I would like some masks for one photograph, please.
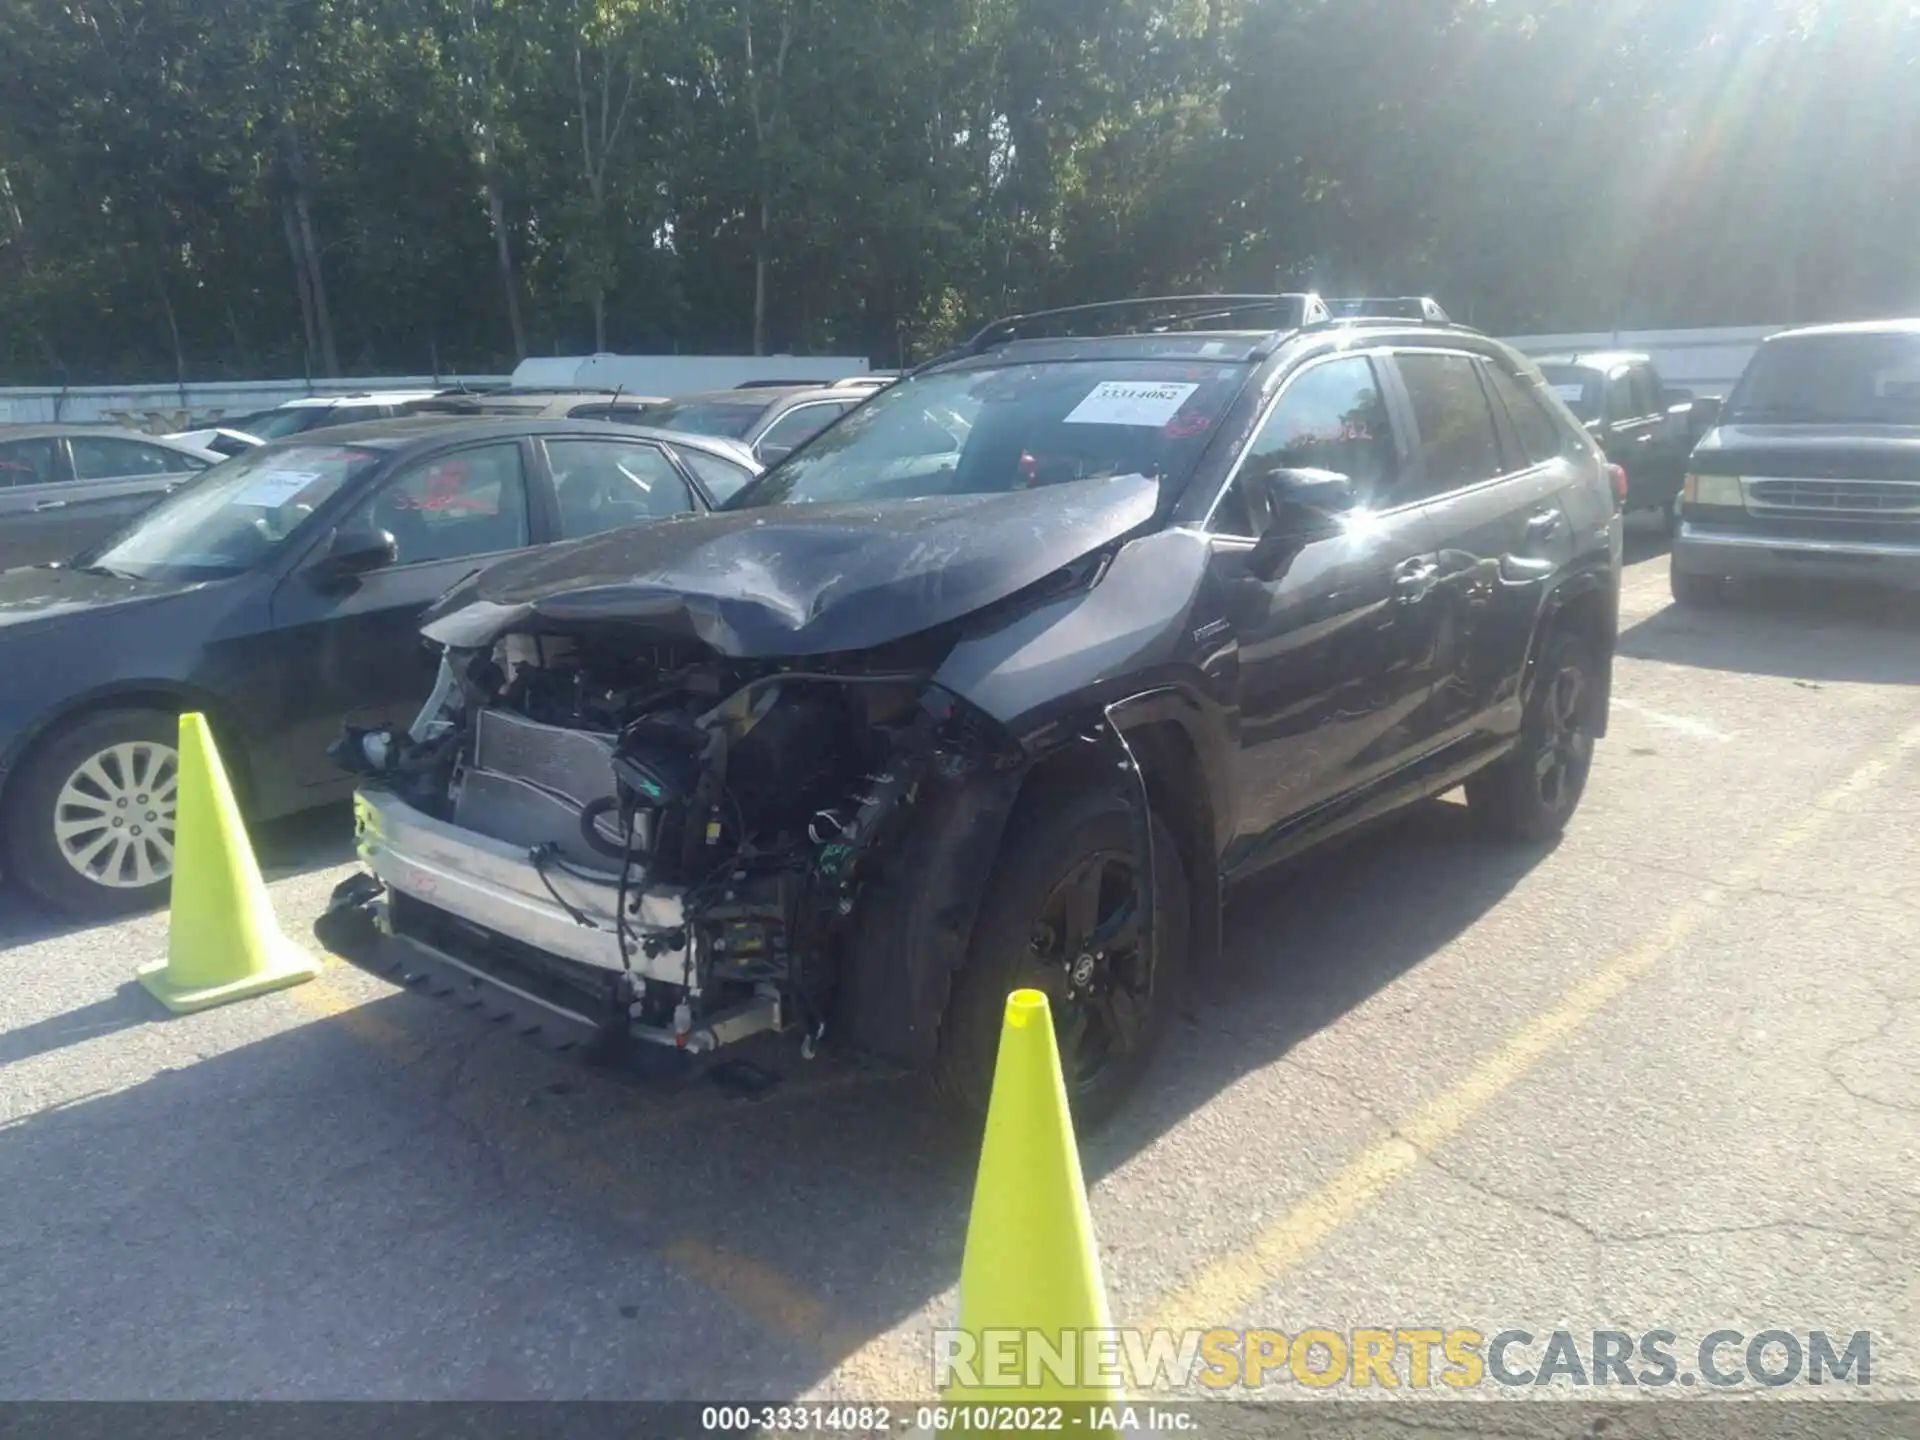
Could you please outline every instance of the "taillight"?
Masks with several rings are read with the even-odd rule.
[[[1621,465],[1609,463],[1606,467],[1612,481],[1617,505],[1624,507],[1628,492],[1628,478],[1626,470]]]

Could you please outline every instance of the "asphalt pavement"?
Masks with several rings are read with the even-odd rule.
[[[1633,529],[1613,721],[1576,824],[1551,852],[1519,851],[1479,840],[1449,800],[1250,888],[1231,903],[1225,968],[1177,1025],[1137,1101],[1082,1149],[1116,1322],[1183,1329],[1524,1331],[1502,1368],[1538,1375],[1553,1331],[1673,1332],[1678,1372],[1693,1374],[1700,1337],[1871,1333],[1871,1386],[1836,1383],[1821,1395],[1920,1397],[1920,605],[1877,597],[1762,597],[1725,612],[1671,609],[1660,541]],[[931,1328],[951,1323],[974,1158],[965,1139],[928,1122],[917,1088],[836,1058],[786,1061],[782,1083],[758,1097],[582,1066],[535,1049],[465,1011],[334,961],[317,983],[191,1018],[167,1018],[130,976],[164,949],[165,917],[67,929],[7,894],[0,909],[0,1398],[926,1398]],[[302,940],[350,861],[348,816],[334,810],[258,837],[283,926]],[[1271,1396],[1352,1394],[1304,1385],[1281,1368]],[[1412,1385],[1402,1351],[1399,1395],[1451,1395]],[[1529,1388],[1483,1381],[1473,1398]]]

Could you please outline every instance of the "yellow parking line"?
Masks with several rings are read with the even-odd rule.
[[[1247,1246],[1212,1261],[1161,1305],[1150,1325],[1175,1330],[1226,1324],[1273,1283],[1417,1166],[1421,1155],[1454,1137],[1495,1099],[1595,1017],[1611,1001],[1683,943],[1735,892],[1750,886],[1830,823],[1838,804],[1871,788],[1920,743],[1920,724],[1885,745],[1807,809],[1799,813],[1720,884],[1707,886],[1673,912],[1661,927],[1577,983],[1559,1004],[1531,1020],[1460,1080],[1420,1106],[1390,1132],[1378,1138],[1293,1209],[1259,1232]]]
[[[288,992],[306,1009],[320,1018],[336,1021],[351,1034],[402,1063],[411,1063],[426,1052],[425,1043],[402,1027],[367,1009],[365,1002],[330,985],[324,976]],[[338,957],[329,955],[328,959],[337,964],[348,964]]]
[[[780,1271],[750,1256],[718,1248],[696,1237],[684,1236],[670,1243],[663,1252],[684,1273],[733,1301],[737,1306],[760,1319],[770,1330],[832,1350],[841,1331],[839,1320],[825,1303],[794,1286]]]

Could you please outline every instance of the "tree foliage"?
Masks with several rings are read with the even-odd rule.
[[[1493,330],[1780,322],[1920,308],[1920,6],[1900,0],[37,0],[0,6],[0,377],[15,383],[502,369],[527,352],[792,350],[858,353],[895,365],[938,347],[984,316],[1041,304],[1195,286],[1427,292]]]

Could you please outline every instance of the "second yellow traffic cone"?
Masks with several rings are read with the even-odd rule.
[[[949,1404],[1041,1402],[1096,1407],[1123,1401],[1119,1383],[1100,1383],[1088,1354],[1096,1337],[1113,1333],[1048,1001],[1038,990],[1017,990],[1007,1002],[962,1265],[958,1329],[973,1341],[973,1374],[980,1384],[950,1384],[943,1399]],[[1078,1416],[1075,1429],[1105,1428]]]
[[[168,957],[139,968],[136,979],[172,1012],[189,1013],[308,981],[319,973],[319,962],[281,934],[228,780],[203,715],[189,713],[181,716]]]

